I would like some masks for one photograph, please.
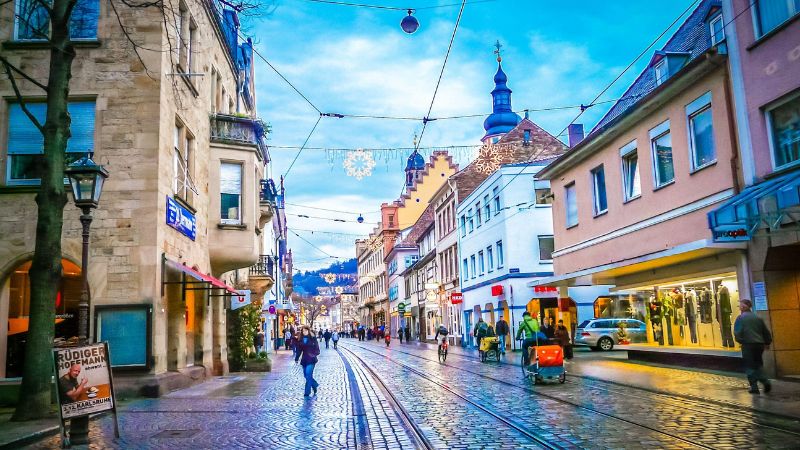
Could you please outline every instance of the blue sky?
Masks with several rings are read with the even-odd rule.
[[[602,2],[594,0],[499,0],[490,2],[467,4],[431,115],[435,117],[491,113],[492,78],[497,68],[493,44],[499,39],[503,46],[503,67],[508,76],[514,110],[587,104],[694,0],[657,1],[621,0]],[[458,6],[419,10],[416,14],[421,24],[416,34],[406,35],[398,25],[406,12],[337,6],[300,0],[278,0],[276,10],[268,17],[249,22],[246,31],[254,36],[257,49],[323,112],[392,116],[423,117],[428,109],[458,11]],[[402,188],[405,154],[378,161],[372,175],[359,181],[345,174],[340,156],[328,160],[325,151],[311,148],[387,148],[412,146],[412,137],[423,129],[420,121],[323,118],[286,179],[287,213],[352,220],[363,213],[365,224],[288,216],[289,227],[322,250],[316,249],[290,232],[290,241],[299,269],[307,270],[329,264],[325,253],[345,258],[355,256],[351,238],[302,230],[316,230],[367,235],[377,220],[380,203],[396,200]],[[278,146],[301,146],[320,115],[262,61],[256,60],[258,114],[273,127],[270,139],[273,178],[285,173],[297,151]],[[479,144],[484,117],[429,122],[420,147]],[[578,113],[578,109],[531,113],[532,120],[553,134],[559,133]],[[647,63],[653,50],[663,44],[669,33],[599,100],[618,98]],[[454,0],[366,0],[362,3],[417,8],[458,3]],[[612,104],[602,104],[588,110],[578,121],[590,129]],[[293,206],[302,205],[347,211],[339,213]]]

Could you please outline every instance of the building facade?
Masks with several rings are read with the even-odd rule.
[[[262,250],[258,233],[272,215],[271,206],[259,199],[268,157],[263,123],[256,117],[251,43],[239,41],[236,13],[206,0],[173,1],[175,17],[165,21],[159,8],[119,9],[119,20],[139,43],[168,51],[136,54],[105,2],[82,12],[83,24],[75,38],[77,50],[70,87],[71,138],[66,149],[69,162],[88,152],[110,172],[92,227],[88,277],[91,295],[90,338],[110,342],[112,365],[130,367],[141,384],[161,392],[163,379],[189,379],[227,372],[226,315],[232,287],[219,280],[225,272],[255,264]],[[19,377],[27,331],[28,277],[36,227],[37,155],[42,153],[42,139],[25,114],[7,79],[0,80],[0,162],[0,212],[0,320],[9,323],[0,330],[0,377]],[[65,208],[62,244],[64,273],[56,302],[56,338],[75,336],[80,282],[81,235],[78,209],[69,201]],[[0,21],[16,25],[2,28],[3,55],[34,78],[46,81],[48,45],[14,18],[15,7],[24,8],[27,3],[0,10]],[[25,104],[36,117],[42,118],[46,108],[40,91],[26,82],[19,83]],[[166,42],[180,43],[167,49]]]

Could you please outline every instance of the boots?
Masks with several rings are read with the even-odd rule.
[[[759,388],[757,382],[757,380],[748,380],[750,385],[750,388],[748,392],[752,394],[758,394],[760,393]]]
[[[772,387],[771,383],[768,379],[764,379],[762,382],[764,386],[764,391],[765,393],[769,393],[771,391]]]

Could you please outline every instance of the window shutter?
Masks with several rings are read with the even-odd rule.
[[[71,120],[71,136],[68,142],[66,152],[82,153],[93,152],[94,148],[95,112],[95,102],[72,102],[67,105]]]
[[[39,154],[43,153],[43,135],[30,120],[19,104],[14,103],[9,105],[9,117],[8,154]],[[27,103],[27,108],[41,124],[44,124],[46,113],[46,103]]]

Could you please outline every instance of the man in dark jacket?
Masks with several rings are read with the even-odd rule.
[[[332,333],[327,329],[326,328],[324,334],[323,332],[323,336],[325,343],[326,349],[330,348],[329,347],[329,342],[332,336]]]
[[[772,343],[772,336],[764,321],[751,310],[752,302],[747,299],[740,299],[739,306],[741,313],[734,322],[734,334],[736,341],[740,343],[742,348],[742,355],[748,380],[750,385],[749,393],[759,394],[758,382],[763,383],[765,392],[771,392],[771,383],[763,373],[763,351]]]
[[[506,338],[510,331],[509,328],[508,323],[501,317],[497,322],[495,326],[495,332],[499,339],[499,346],[501,354],[505,354],[506,344]]]

